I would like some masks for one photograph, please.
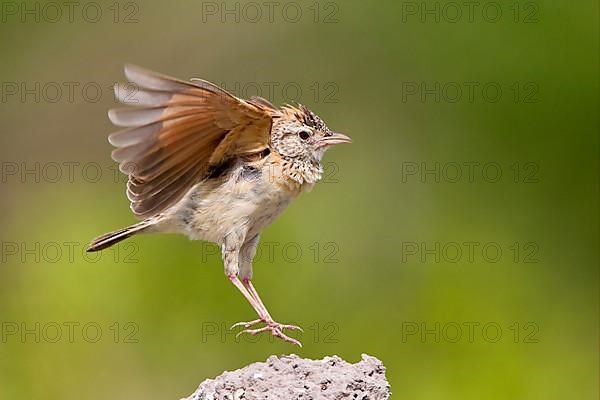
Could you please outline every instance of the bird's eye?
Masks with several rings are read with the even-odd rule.
[[[310,136],[310,132],[306,131],[300,131],[298,134],[301,139],[303,140],[307,140]]]

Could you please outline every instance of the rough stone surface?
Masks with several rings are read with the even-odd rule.
[[[225,372],[216,378],[204,380],[194,394],[183,400],[321,400],[382,400],[389,399],[391,391],[385,375],[385,367],[377,358],[363,354],[361,361],[355,364],[349,364],[338,356],[326,357],[322,360],[303,359],[293,354],[288,356],[271,356],[264,362],[257,362],[232,372]]]

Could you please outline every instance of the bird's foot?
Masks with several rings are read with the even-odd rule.
[[[256,320],[245,322],[238,322],[234,324],[230,327],[230,330],[232,330],[238,327],[243,326],[244,328],[248,328],[262,322],[267,322],[262,319],[256,319]]]
[[[301,342],[284,334],[282,330],[286,329],[303,331],[301,327],[287,324],[283,324],[270,320],[257,319],[257,320],[246,322],[240,322],[233,325],[232,329],[239,326],[246,328],[237,334],[236,338],[240,336],[241,334],[246,333],[254,336],[261,333],[270,331],[272,335],[292,344],[302,347]],[[248,328],[262,322],[267,325],[263,327],[254,329],[246,329]]]

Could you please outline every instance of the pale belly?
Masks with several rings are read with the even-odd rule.
[[[254,176],[250,179],[235,176],[218,186],[212,184],[203,183],[196,185],[172,211],[165,228],[170,231],[185,234],[191,239],[208,241],[221,245],[226,236],[234,231],[242,232],[248,240],[259,233],[279,216],[297,196],[299,192],[287,190],[283,187],[260,176]]]

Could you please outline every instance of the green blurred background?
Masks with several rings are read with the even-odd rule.
[[[462,3],[428,1],[251,3],[184,1],[46,3],[42,2],[3,2],[0,26],[1,136],[2,183],[0,201],[2,256],[0,271],[0,399],[177,399],[193,392],[200,381],[273,355],[293,352],[312,359],[334,354],[356,363],[364,352],[382,359],[396,399],[598,399],[598,187],[598,2],[517,2],[510,0],[468,6]],[[265,337],[236,339],[225,327],[255,315],[223,274],[218,248],[176,236],[139,236],[91,259],[81,251],[91,237],[134,222],[124,194],[124,177],[116,176],[106,137],[113,130],[105,112],[116,104],[109,86],[123,79],[122,66],[126,61],[182,78],[203,77],[241,96],[260,94],[278,104],[297,100],[316,110],[332,128],[352,135],[354,144],[333,149],[326,155],[327,179],[298,201],[263,234],[260,257],[255,263],[255,284],[273,315],[282,322],[296,322],[305,328],[302,350]]]

